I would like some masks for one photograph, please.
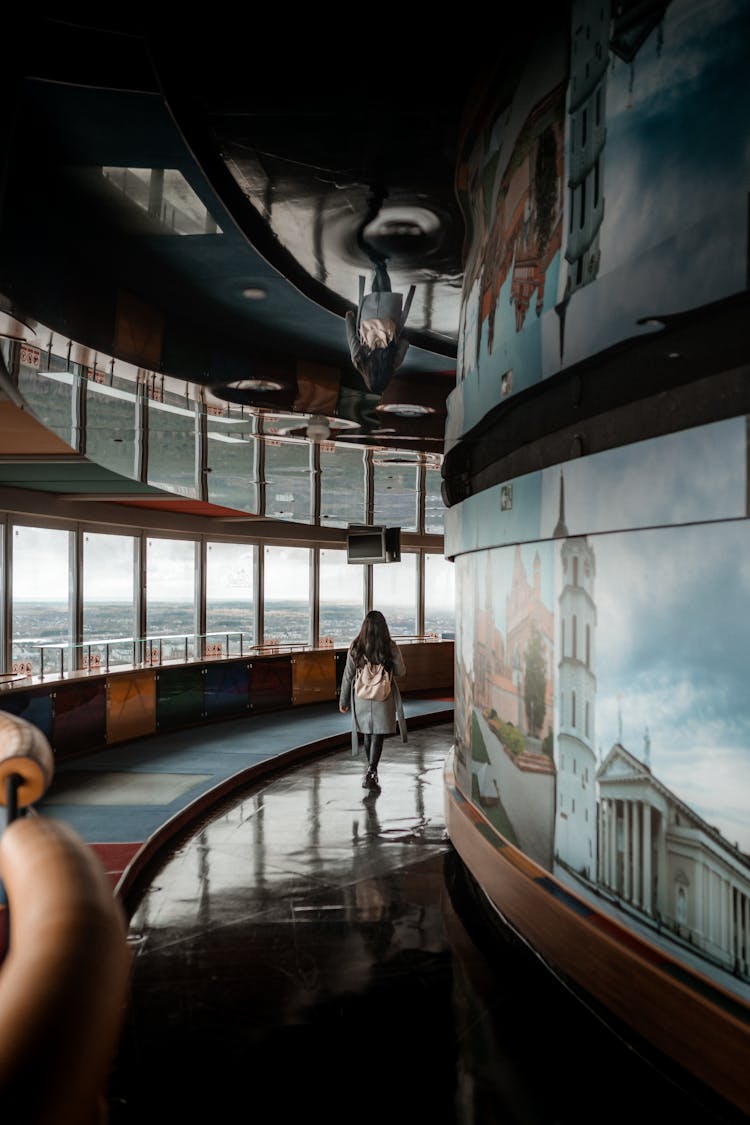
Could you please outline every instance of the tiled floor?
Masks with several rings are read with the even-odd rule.
[[[411,732],[407,746],[388,739],[380,767],[381,793],[361,789],[363,763],[338,750],[249,786],[211,813],[173,848],[130,902],[134,967],[132,997],[110,1092],[111,1125],[143,1125],[147,1122],[324,1121],[326,1125],[424,1121],[449,1125],[556,1125],[660,1119],[705,1125],[722,1119],[642,1061],[572,997],[531,954],[500,940],[479,921],[444,829],[442,771],[453,728],[446,724]]]

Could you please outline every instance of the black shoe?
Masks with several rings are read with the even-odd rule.
[[[370,769],[366,776],[368,787],[374,789],[380,789],[377,771]]]
[[[370,773],[369,768],[363,777],[362,782],[362,788],[370,788]]]

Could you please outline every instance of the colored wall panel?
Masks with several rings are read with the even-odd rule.
[[[49,689],[41,689],[33,691],[16,691],[0,694],[0,709],[16,715],[37,726],[51,742],[53,727],[54,703],[53,696]]]
[[[292,701],[295,705],[336,699],[336,673],[335,658],[332,650],[295,653],[292,657]]]
[[[122,674],[111,677],[107,685],[107,743],[111,744],[144,736],[156,732],[156,672],[147,671],[130,674]]]
[[[224,663],[210,664],[205,668],[204,685],[204,693],[205,713],[208,718],[244,714],[249,711],[249,661],[242,661],[235,663]]]
[[[204,718],[204,669],[198,665],[163,669],[156,673],[156,710],[157,730],[162,731],[183,728]]]
[[[94,681],[77,681],[58,686],[54,693],[54,712],[52,746],[58,758],[73,756],[105,746],[106,740],[106,681],[101,678]]]
[[[284,657],[253,659],[250,663],[250,698],[251,712],[259,712],[283,709],[292,704],[292,670],[290,657]]]

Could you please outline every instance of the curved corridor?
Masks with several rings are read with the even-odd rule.
[[[111,1125],[156,1121],[249,1120],[284,1122],[319,1118],[327,1122],[411,1121],[537,1124],[602,1121],[602,1101],[585,1100],[576,1076],[583,1068],[605,1098],[607,1122],[630,1120],[645,1109],[689,1122],[723,1121],[643,1062],[561,987],[549,972],[513,942],[498,942],[478,919],[443,824],[443,764],[452,739],[452,723],[410,732],[408,745],[388,738],[380,767],[381,793],[361,788],[362,763],[340,750],[248,787],[218,808],[176,847],[131,904],[130,937],[135,953],[132,999],[111,1090]]]

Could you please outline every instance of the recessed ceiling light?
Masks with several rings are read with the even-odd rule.
[[[267,293],[264,288],[257,286],[251,286],[242,290],[242,294],[246,299],[256,301],[266,299]]]
[[[282,389],[283,384],[275,380],[259,378],[250,378],[236,381],[227,385],[228,389],[237,390],[259,391],[263,392],[270,391],[277,391]]]
[[[417,417],[435,413],[434,408],[425,405],[413,403],[389,403],[378,405],[376,409],[385,413],[390,413],[402,417]]]

